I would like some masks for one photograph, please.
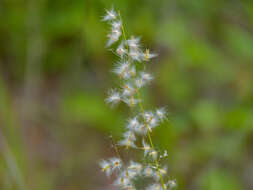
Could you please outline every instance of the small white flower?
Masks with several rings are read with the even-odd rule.
[[[113,20],[117,18],[117,15],[115,11],[114,12],[114,8],[110,9],[112,10],[106,10],[106,14],[103,18],[102,21],[108,21]]]
[[[111,158],[110,160],[112,168],[112,170],[114,170],[118,169],[118,170],[122,167],[122,163],[120,159],[115,157]]]
[[[143,72],[140,73],[142,79],[144,80],[142,81],[148,82],[152,80],[153,80],[153,76],[151,74]]]
[[[140,37],[135,38],[135,37],[132,36],[131,39],[127,40],[127,43],[131,50],[132,49],[139,49],[140,45],[139,43],[140,41]]]
[[[112,45],[114,43],[118,41],[121,35],[121,31],[119,30],[115,30],[117,29],[113,30],[112,31],[111,33],[107,35],[108,39],[107,45],[106,46],[108,47]]]
[[[153,160],[156,160],[157,158],[158,152],[154,150],[151,150],[149,153],[149,154]]]
[[[120,42],[122,43],[117,47],[116,52],[121,58],[127,53],[127,51],[124,46],[124,42]]]
[[[140,77],[136,79],[136,81],[135,82],[137,87],[140,88],[151,81],[153,78],[154,77],[150,74],[143,72],[141,72],[140,75]]]
[[[153,112],[149,111],[147,112],[145,112],[144,115],[145,120],[147,125],[148,125],[150,132],[151,130],[151,129],[156,127],[157,125],[158,127],[159,122],[158,124],[158,119],[154,114]]]
[[[112,29],[113,30],[121,30],[122,22],[120,21],[115,21],[111,23]]]
[[[112,71],[116,74],[119,75],[119,76],[122,80],[122,78],[126,79],[129,78],[129,70],[130,64],[126,61],[124,62],[118,62],[115,67]]]
[[[152,58],[156,57],[158,55],[154,53],[150,53],[149,49],[146,49],[145,53],[142,53],[142,60],[147,61],[148,61]]]
[[[135,94],[136,90],[132,85],[128,83],[129,84],[125,84],[123,87],[123,95],[126,96],[133,96]]]
[[[161,122],[162,121],[165,119],[166,119],[166,112],[165,108],[160,108],[156,110],[156,114]]]
[[[138,49],[134,49],[130,48],[129,55],[133,60],[140,62],[141,60],[141,56],[142,54],[140,50]]]
[[[115,180],[114,185],[119,186],[124,189],[125,189],[129,186],[131,185],[130,182],[129,178],[128,177],[124,175],[121,175]]]
[[[147,127],[142,123],[141,122],[137,128],[136,128],[135,132],[140,135],[146,135],[148,131]]]
[[[130,161],[130,165],[128,167],[129,172],[130,171],[134,171],[138,174],[140,174],[140,172],[141,172],[143,167],[142,164],[132,161]]]
[[[134,117],[134,118],[128,120],[128,123],[127,128],[130,130],[134,131],[138,130],[140,124],[137,118],[138,117]]]
[[[109,96],[106,100],[107,103],[112,105],[113,106],[117,104],[121,101],[121,98],[120,93],[113,89],[112,88],[109,92]]]
[[[132,37],[131,39],[127,40],[127,43],[129,47],[129,56],[134,60],[140,62],[142,59],[142,54],[143,54],[141,50],[140,49],[140,38],[136,38]]]
[[[99,164],[103,173],[104,171],[108,177],[112,172],[112,168],[111,163],[105,160],[102,160]]]
[[[170,189],[176,188],[177,186],[176,180],[169,180],[167,184],[167,185],[169,188]]]
[[[119,142],[119,145],[124,146],[126,146],[126,148],[133,147],[131,148],[136,148],[136,145],[134,143],[136,139],[136,138],[133,132],[132,131],[128,131],[126,132],[125,132],[123,136],[124,136],[124,139]]]

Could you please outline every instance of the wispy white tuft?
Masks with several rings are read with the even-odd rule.
[[[160,121],[162,121],[166,119],[166,115],[167,113],[165,108],[160,108],[156,110],[156,114]]]
[[[167,185],[169,189],[170,190],[176,188],[177,186],[176,180],[169,180],[167,184]]]
[[[125,96],[131,96],[135,94],[136,90],[130,83],[126,83],[128,84],[124,84],[123,87],[123,93],[121,93]]]
[[[114,73],[118,75],[121,79],[128,79],[130,76],[129,70],[130,66],[129,62],[125,61],[121,61],[123,62],[118,62],[115,66],[113,70]]]
[[[102,21],[108,21],[115,20],[117,18],[117,14],[114,10],[114,8],[110,9],[112,10],[106,10],[106,14],[103,18]]]
[[[133,132],[132,131],[128,131],[126,132],[125,132],[123,136],[124,136],[124,139],[120,141],[119,140],[119,145],[124,146],[127,148],[132,147],[132,148],[136,148],[135,142],[136,138]]]
[[[120,170],[122,166],[121,160],[118,158],[114,157],[110,159],[111,165],[112,166],[112,170]]]
[[[112,172],[112,167],[110,163],[111,162],[105,161],[107,160],[102,160],[99,164],[103,173],[104,171],[108,177]]]
[[[110,97],[106,98],[106,101],[107,103],[112,105],[113,106],[117,104],[121,101],[121,97],[120,93],[113,89],[111,89],[108,94],[110,95],[108,96]]]
[[[117,47],[116,52],[122,59],[123,57],[123,56],[127,54],[127,50],[125,49],[124,42],[120,42],[122,43]]]
[[[141,56],[143,61],[148,61],[152,58],[156,57],[158,55],[154,53],[150,53],[149,49],[146,49],[144,53],[143,52]]]
[[[121,31],[119,30],[115,30],[117,29],[113,30],[112,31],[111,33],[107,35],[108,38],[107,47],[111,46],[113,44],[118,41],[121,35]]]

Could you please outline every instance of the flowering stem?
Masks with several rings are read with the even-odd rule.
[[[159,164],[157,158],[155,158],[155,163],[158,170],[158,172],[162,186],[162,187],[164,190],[166,189],[165,186],[164,180],[161,174]],[[140,100],[139,102],[138,100],[138,104],[140,109],[142,113],[144,124],[147,129],[149,128],[148,127],[146,122],[145,120],[144,111],[143,105]],[[154,147],[150,132],[149,129],[148,132],[148,137],[150,144],[152,148],[153,150],[154,148]],[[137,93],[138,99],[140,99],[140,94],[138,90]]]
[[[161,174],[159,165],[158,160],[159,159],[155,158],[155,162],[158,172],[160,179],[161,184],[163,189],[165,190],[166,189],[165,186],[164,180],[162,174]],[[118,13],[121,23],[122,23],[121,28],[124,40],[125,40],[127,51],[130,51],[127,49],[129,49],[128,47],[126,35],[123,22],[120,14],[120,11],[118,11]],[[145,127],[148,129],[150,129],[149,128],[145,120],[143,104],[142,105],[141,101],[138,101],[138,104],[140,109],[142,113],[143,118]],[[148,131],[148,137],[150,144],[152,148],[153,150],[154,148],[154,147],[150,132],[149,130]],[[140,100],[140,94],[138,89],[137,89],[136,93],[139,100]]]

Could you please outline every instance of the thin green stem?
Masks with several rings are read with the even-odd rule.
[[[124,28],[123,21],[119,10],[118,13],[121,23],[121,28],[124,40],[125,40],[126,48],[127,46],[127,50],[128,52],[128,47],[127,42],[126,33]]]
[[[153,142],[152,140],[148,125],[147,124],[145,120],[145,117],[143,105],[141,101],[138,101],[138,104],[142,114],[145,127],[148,129],[148,137],[150,144],[152,148],[153,150],[154,148]],[[155,158],[155,164],[157,168],[159,177],[160,177],[160,181],[162,185],[162,187],[164,190],[166,189],[163,177],[160,171],[159,162],[158,164],[158,160],[159,159]],[[126,34],[123,22],[119,11],[118,10],[118,14],[122,25],[121,24],[122,35],[123,33],[123,38],[124,38],[127,50],[128,53],[129,49],[127,42]],[[137,91],[136,91],[138,99],[140,100],[141,97],[138,88]]]
[[[153,142],[152,140],[148,125],[147,124],[145,120],[145,115],[143,105],[140,100],[138,103],[140,110],[141,110],[144,123],[145,126],[148,130],[148,137],[150,144],[152,148],[153,150],[154,148]],[[165,186],[164,180],[162,174],[161,175],[159,164],[157,158],[155,158],[155,162],[158,172],[162,186],[162,187],[164,190],[166,189]],[[140,94],[138,90],[137,93],[138,99],[140,99]]]

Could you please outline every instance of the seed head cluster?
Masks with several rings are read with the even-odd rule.
[[[120,157],[114,157],[100,162],[101,170],[108,176],[116,176],[114,183],[119,189],[128,190],[137,190],[136,183],[136,179],[146,178],[148,179],[141,189],[150,190],[162,190],[173,189],[177,186],[176,181],[168,178],[167,173],[167,167],[160,164],[160,159],[168,156],[167,152],[162,153],[156,150],[151,139],[151,134],[156,127],[166,120],[167,116],[165,108],[160,108],[153,110],[144,110],[142,100],[140,94],[140,90],[154,79],[153,75],[150,74],[145,71],[146,65],[151,59],[158,55],[154,53],[151,53],[149,49],[143,50],[141,43],[141,38],[132,36],[127,40],[122,20],[119,13],[117,13],[113,8],[110,10],[106,10],[106,14],[102,20],[108,22],[111,28],[108,37],[107,47],[113,46],[113,51],[118,57],[118,61],[112,70],[119,78],[121,85],[116,89],[111,89],[108,93],[106,101],[109,105],[114,106],[120,103],[124,103],[137,113],[126,121],[125,131],[117,145],[125,147],[127,149],[132,148],[143,152],[143,156],[142,163],[132,161],[132,160],[124,164]],[[141,142],[137,140],[141,138]]]

